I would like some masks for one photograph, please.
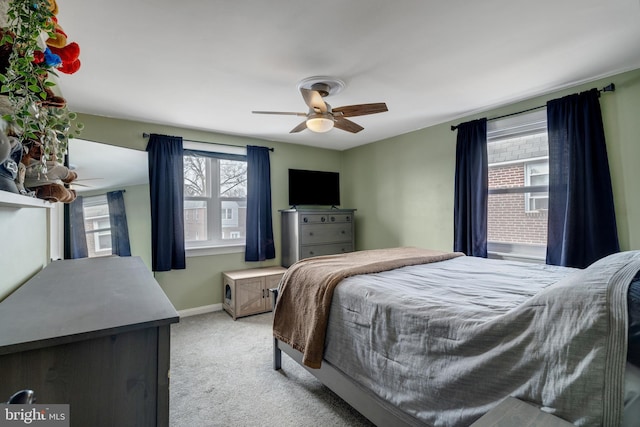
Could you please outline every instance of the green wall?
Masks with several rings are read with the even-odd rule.
[[[141,150],[145,149],[147,142],[142,136],[143,132],[181,136],[187,140],[217,142],[242,146],[251,145],[269,146],[275,149],[271,156],[272,200],[274,224],[274,233],[278,257],[272,261],[244,263],[244,253],[235,253],[220,255],[188,257],[186,261],[186,269],[155,273],[155,277],[174,305],[179,310],[222,303],[222,288],[221,273],[225,271],[280,264],[280,223],[278,210],[288,208],[288,168],[328,170],[341,172],[340,167],[341,152],[318,148],[189,130],[173,127],[80,114],[79,121],[85,124],[85,129],[82,134],[83,139]],[[132,249],[132,254],[141,256],[149,267],[151,257],[149,199],[147,186],[137,186],[141,188],[126,187],[125,197]],[[131,202],[138,204],[135,210],[130,207]],[[135,216],[131,217],[133,210]]]
[[[640,69],[630,72],[511,105],[477,114],[343,152],[184,129],[168,126],[85,115],[80,115],[80,121],[84,123],[83,139],[141,150],[145,149],[147,140],[141,136],[143,132],[177,135],[189,140],[217,142],[242,146],[249,144],[275,147],[271,156],[274,227],[278,259],[262,263],[245,263],[240,253],[187,258],[187,269],[155,274],[156,278],[174,305],[179,310],[222,303],[221,271],[279,264],[280,232],[279,209],[287,208],[287,169],[292,168],[329,170],[341,172],[343,207],[356,208],[356,246],[359,250],[404,245],[412,245],[444,250],[452,249],[453,225],[453,199],[456,133],[450,130],[450,125],[480,117],[490,118],[542,105],[548,100],[594,87],[601,87],[611,82],[616,84],[616,91],[601,97],[621,245],[623,250],[640,249],[640,192],[637,188],[640,175]],[[47,213],[45,209],[22,208],[18,209],[0,207],[0,234],[4,242],[0,254],[0,300],[27,280],[48,262]],[[141,257],[149,267],[151,261],[149,199],[147,186],[126,187],[125,195],[133,254]]]
[[[343,172],[348,204],[357,209],[356,244],[358,250],[404,245],[412,245],[451,251],[453,244],[453,203],[456,133],[450,130],[450,126],[480,117],[491,118],[543,105],[549,100],[596,87],[600,88],[611,82],[616,84],[616,92],[603,94],[600,98],[607,142],[621,250],[640,249],[640,192],[637,188],[640,178],[640,69],[497,109],[466,117],[346,151],[343,155]]]
[[[0,253],[0,302],[7,296],[39,271],[47,264],[49,256],[48,249],[49,242],[47,229],[48,209],[42,208],[10,208],[0,207],[0,234],[1,238]]]

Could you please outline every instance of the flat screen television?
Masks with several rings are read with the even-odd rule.
[[[315,171],[309,170],[289,169],[289,203],[291,206],[310,205],[315,205],[338,206],[340,203],[339,178],[339,173],[335,172]]]

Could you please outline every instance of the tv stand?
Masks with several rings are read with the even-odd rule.
[[[354,217],[355,209],[339,209],[334,206],[329,209],[308,208],[281,210],[281,228],[282,266],[287,268],[294,263],[301,259],[317,256],[351,252],[355,250],[354,237]]]

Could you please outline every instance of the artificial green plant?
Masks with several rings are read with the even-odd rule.
[[[44,148],[43,165],[46,159],[55,157],[61,163],[68,148],[68,140],[79,133],[82,127],[79,123],[74,126],[77,115],[68,111],[66,107],[56,108],[46,106],[42,103],[47,97],[47,91],[57,84],[47,79],[50,73],[57,76],[53,68],[42,63],[38,64],[34,63],[35,52],[43,50],[39,44],[42,35],[54,36],[53,17],[47,0],[15,0],[9,3],[7,14],[8,27],[4,30],[0,45],[9,44],[13,46],[9,59],[9,65],[5,74],[0,74],[0,93],[8,96],[12,109],[12,113],[2,117],[7,121],[16,125],[20,133],[19,137],[23,143],[30,141],[39,141]]]

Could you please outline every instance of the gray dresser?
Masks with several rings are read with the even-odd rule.
[[[178,322],[178,313],[139,257],[107,257],[98,258],[54,261],[0,303],[0,401],[5,401],[17,390],[32,389],[39,404],[70,404],[70,427],[110,427],[114,426],[169,427],[170,324]]]
[[[282,266],[288,267],[298,260],[315,256],[335,254],[350,252],[354,251],[354,217],[355,209],[289,209],[281,211],[282,235]]]

